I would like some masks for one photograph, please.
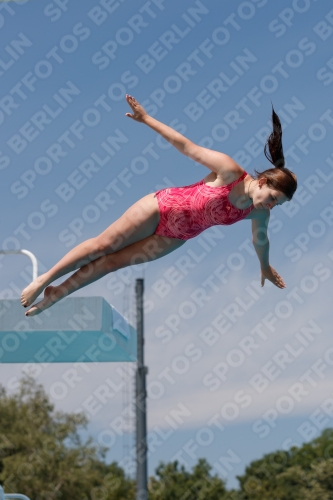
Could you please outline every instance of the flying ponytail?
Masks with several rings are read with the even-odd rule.
[[[277,190],[285,194],[288,200],[291,200],[297,188],[297,179],[295,174],[285,167],[285,161],[282,143],[282,128],[280,120],[273,107],[272,108],[272,122],[273,130],[266,143],[264,149],[264,153],[267,159],[273,164],[275,168],[272,168],[260,173],[256,170],[255,171],[257,179],[265,178],[268,186]]]
[[[273,130],[268,139],[265,145],[264,149],[264,153],[266,157],[275,167],[279,168],[283,168],[285,165],[285,161],[283,152],[282,139],[282,128],[280,120],[278,116],[275,112],[272,106],[272,122]]]

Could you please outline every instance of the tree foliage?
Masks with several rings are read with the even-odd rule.
[[[279,451],[265,455],[262,459],[253,462],[247,467],[244,475],[239,477],[241,498],[245,500],[269,500],[277,498],[281,500],[295,500],[316,499],[320,500],[333,499],[333,474],[330,478],[329,472],[333,472],[332,464],[333,450],[333,429],[326,429],[319,437],[308,443],[303,444],[300,448],[294,447],[287,451]]]
[[[7,493],[21,492],[35,500],[79,499],[84,500],[135,500],[135,481],[127,477],[122,469],[114,462],[110,464],[105,463],[106,448],[98,447],[90,437],[83,442],[80,431],[86,428],[88,421],[83,413],[68,414],[55,410],[43,388],[30,377],[22,379],[16,393],[9,395],[0,385],[0,483]],[[149,481],[149,500],[318,500],[333,500],[333,429],[326,429],[319,437],[299,447],[293,447],[289,450],[270,453],[250,463],[239,480],[239,488],[227,492],[223,479],[212,473],[212,468],[205,459],[200,459],[190,472],[176,461],[168,464],[161,463]]]
[[[6,492],[23,492],[32,499],[43,500],[76,498],[98,500],[121,500],[134,498],[134,482],[126,478],[122,469],[115,464],[106,465],[103,460],[106,450],[93,444],[92,438],[83,443],[79,432],[87,426],[87,419],[84,414],[66,414],[55,410],[42,388],[31,377],[21,380],[17,393],[8,396],[3,388],[0,389],[0,481]]]
[[[149,491],[151,500],[219,500],[223,499],[226,492],[224,482],[216,475],[211,475],[211,467],[205,459],[199,459],[197,465],[193,467],[192,472],[186,471],[183,465],[180,468],[177,461],[167,464],[161,464],[156,470],[157,479],[154,477],[150,479]]]

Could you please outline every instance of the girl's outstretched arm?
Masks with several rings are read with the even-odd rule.
[[[262,210],[262,215],[258,218],[252,219],[252,241],[260,263],[261,273],[261,285],[264,286],[266,278],[279,288],[285,288],[286,286],[282,278],[269,263],[269,241],[267,233],[267,228],[269,220],[269,211]]]
[[[131,108],[134,114],[126,113],[126,116],[130,117],[136,121],[141,122],[147,125],[162,136],[165,139],[169,142],[177,149],[182,153],[186,155],[186,147],[191,141],[181,134],[176,131],[172,128],[166,125],[147,114],[143,107],[135,100],[132,96],[126,95],[126,99]]]
[[[134,120],[145,124],[161,135],[165,139],[169,142],[179,151],[193,160],[202,164],[214,172],[219,173],[223,173],[223,171],[237,170],[241,169],[233,159],[225,154],[202,147],[196,144],[175,130],[152,117],[148,115],[144,109],[132,96],[126,95],[126,99],[134,114],[126,113],[127,116]]]

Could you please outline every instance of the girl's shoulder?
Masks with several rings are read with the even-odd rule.
[[[221,185],[227,185],[231,184],[241,178],[244,174],[248,175],[246,171],[241,167],[237,164],[236,163],[232,165],[230,165],[230,167],[220,171],[216,174],[216,177],[221,181]]]

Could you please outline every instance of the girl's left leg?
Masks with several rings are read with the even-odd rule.
[[[48,286],[44,292],[44,298],[25,313],[26,316],[33,316],[52,306],[56,302],[85,286],[101,278],[107,274],[127,266],[155,260],[164,256],[175,250],[184,244],[184,240],[163,237],[155,234],[126,247],[119,251],[97,259],[82,267],[71,276],[58,286]]]
[[[24,289],[21,296],[21,302],[24,307],[30,306],[37,298],[42,291],[55,280],[84,266],[84,265],[101,257],[120,250],[155,233],[159,218],[158,201],[153,193],[139,200],[133,205],[120,217],[98,236],[85,241],[81,243],[71,250],[47,272],[41,275]]]

